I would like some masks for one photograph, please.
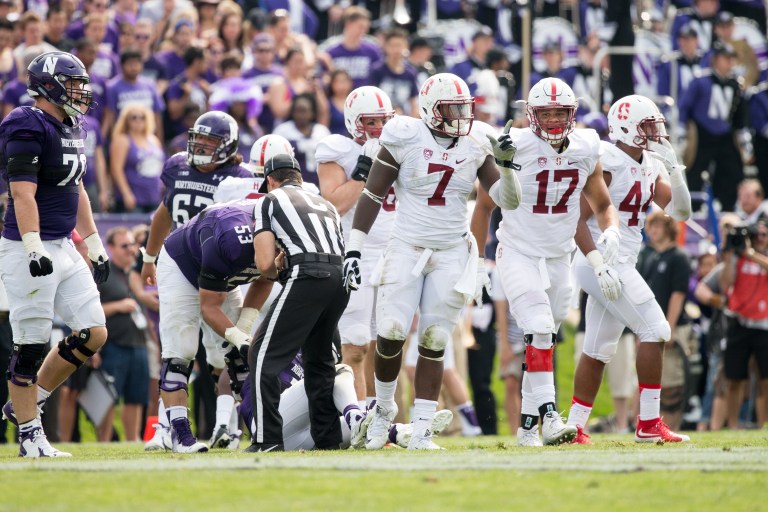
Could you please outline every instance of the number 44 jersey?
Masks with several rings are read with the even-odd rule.
[[[13,181],[26,181],[38,184],[35,196],[39,214],[41,240],[53,240],[69,237],[76,224],[80,184],[86,169],[86,157],[84,152],[86,132],[84,128],[67,124],[35,107],[17,107],[0,124],[0,171],[8,187]],[[2,234],[4,238],[17,241],[21,240],[13,198],[9,196],[4,228]]]
[[[503,220],[497,234],[502,244],[528,256],[554,258],[572,252],[575,248],[574,238],[580,213],[580,196],[588,178],[594,171],[599,159],[601,149],[599,137],[593,129],[576,129],[569,135],[567,148],[559,153],[528,128],[511,130],[510,135],[518,149],[513,161],[522,167],[518,174],[522,189],[522,201],[516,210],[503,210]]]
[[[392,236],[412,245],[434,249],[450,248],[461,242],[468,231],[467,210],[467,199],[474,186],[478,169],[492,150],[486,136],[493,129],[483,123],[475,121],[469,135],[460,137],[445,148],[436,141],[428,127],[422,120],[403,116],[396,116],[384,126],[380,141],[382,146],[388,150],[400,167],[394,186],[397,199],[397,207]]]
[[[187,163],[187,152],[181,152],[174,155],[166,161],[162,172],[161,179],[165,187],[163,202],[171,215],[174,228],[183,225],[205,208],[210,205],[214,204],[214,194],[223,180],[228,177],[253,178],[252,173],[243,165],[227,163],[210,172],[202,172]]]

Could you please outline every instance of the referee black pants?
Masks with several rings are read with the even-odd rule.
[[[279,375],[301,348],[304,365],[304,383],[308,399],[311,435],[318,449],[338,449],[342,440],[339,415],[332,398],[335,376],[335,360],[332,347],[339,320],[350,298],[343,286],[341,266],[327,263],[305,263],[290,268],[290,275],[257,332],[249,353],[250,377],[253,388],[252,401],[255,427],[252,433],[254,442],[269,445],[283,443],[282,420],[279,412],[280,388]]]

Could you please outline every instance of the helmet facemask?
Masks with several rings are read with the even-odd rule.
[[[537,135],[551,145],[557,145],[563,142],[574,129],[576,109],[576,106],[554,106],[534,107],[527,105],[527,112],[531,130]],[[563,111],[565,115],[554,115],[543,121],[539,117],[546,111]]]
[[[469,134],[474,120],[474,110],[475,106],[474,99],[468,99],[466,100],[439,100],[435,103],[433,120],[431,128],[435,130],[451,137],[465,136]]]
[[[649,141],[660,143],[660,138],[668,138],[664,118],[660,116],[655,116],[653,117],[645,118],[636,125],[637,134],[633,138],[632,142],[636,147],[648,150],[649,149],[648,145]]]
[[[385,114],[362,114],[358,116],[355,122],[355,138],[362,140],[363,142],[372,139],[379,139],[383,130],[383,126],[395,115],[392,113],[387,113]],[[381,126],[368,126],[367,122],[373,119],[381,119]]]
[[[191,164],[198,166],[200,165],[217,164],[226,161],[227,157],[223,139],[214,135],[198,133],[193,127],[189,132],[187,147],[188,158]]]

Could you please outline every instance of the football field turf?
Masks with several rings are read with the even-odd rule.
[[[634,444],[631,435],[594,435],[595,445],[519,449],[512,438],[438,438],[447,451],[411,453],[395,447],[376,452],[360,451],[252,454],[217,451],[192,456],[143,452],[140,444],[80,445],[59,445],[75,455],[70,459],[28,461],[16,458],[16,446],[0,447],[0,510],[29,511],[98,510],[164,511],[169,510],[280,510],[384,510],[455,510],[478,511],[492,510],[635,511],[768,511],[768,431],[758,431],[693,434],[693,442],[681,445]]]

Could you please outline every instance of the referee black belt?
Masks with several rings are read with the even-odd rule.
[[[335,265],[343,265],[343,260],[342,256],[338,255],[323,253],[301,253],[299,254],[289,256],[289,261],[291,265],[294,265],[304,263],[329,263]]]

